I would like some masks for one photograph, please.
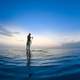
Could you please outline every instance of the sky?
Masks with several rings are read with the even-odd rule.
[[[25,45],[26,41],[26,37],[28,34],[30,32],[34,38],[32,41],[32,44],[38,46],[58,46],[64,43],[73,42],[75,43],[80,42],[80,9],[80,1],[78,0],[0,0],[0,44],[13,45]]]

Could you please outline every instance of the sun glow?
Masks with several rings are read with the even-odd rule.
[[[27,39],[27,35],[23,34],[18,34],[16,35],[15,35],[11,37],[5,37],[1,39],[0,38],[0,43],[2,43],[10,45],[15,45],[19,46],[23,45],[23,47],[26,43]],[[33,36],[34,38],[32,40],[32,46],[45,46],[56,45],[56,41],[49,38],[50,37],[40,36]]]
[[[32,44],[38,46],[49,46],[56,45],[56,41],[48,37],[44,36],[36,36],[33,40]]]

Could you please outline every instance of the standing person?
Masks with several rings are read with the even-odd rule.
[[[34,38],[32,37],[31,37],[31,33],[29,33],[27,37],[26,51],[27,57],[28,58],[32,57],[31,56],[30,48],[31,44],[31,38]]]

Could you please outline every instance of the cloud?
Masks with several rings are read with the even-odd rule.
[[[80,41],[76,42],[74,42],[64,43],[62,46],[62,47],[67,48],[80,48]]]
[[[4,36],[11,37],[15,34],[19,34],[19,32],[12,32],[5,28],[6,27],[0,26],[0,35]]]

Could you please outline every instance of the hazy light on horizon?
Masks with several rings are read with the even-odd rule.
[[[40,33],[36,34],[34,32],[32,32],[32,36],[34,37],[32,41],[32,46],[46,46],[44,47],[49,46],[53,46],[53,47],[62,45],[64,43],[72,42],[76,42],[80,41],[79,34],[80,33],[73,35],[75,34],[69,35],[71,34],[67,35],[64,35],[60,34],[60,33],[56,35],[56,33],[53,33],[55,34],[45,32],[46,34],[41,33],[43,34]],[[3,43],[7,45],[23,46],[27,45],[26,44],[27,38],[27,36],[29,32],[30,31],[26,32],[26,30],[24,30],[20,29],[20,28],[15,30],[14,26],[13,28],[7,27],[5,28],[9,29],[9,31],[14,32],[15,31],[20,33],[17,34],[13,34],[15,35],[8,37],[10,36],[5,36],[1,35],[3,36],[0,35],[1,36],[0,41],[0,43]]]

